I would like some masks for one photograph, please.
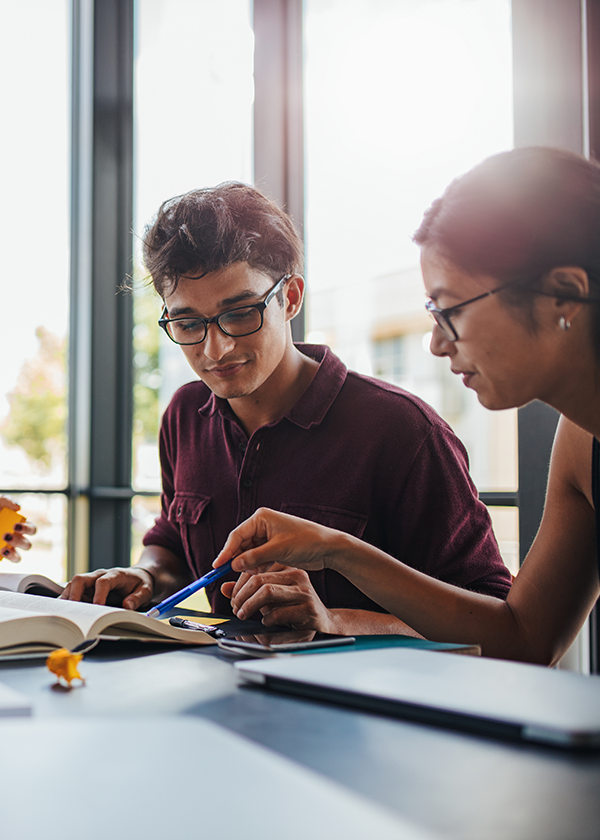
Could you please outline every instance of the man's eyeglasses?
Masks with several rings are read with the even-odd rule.
[[[263,301],[258,303],[228,310],[212,318],[207,319],[196,316],[170,319],[165,316],[167,312],[166,305],[158,324],[172,341],[179,345],[194,345],[203,342],[206,337],[209,324],[214,323],[225,334],[231,337],[240,337],[250,335],[260,330],[263,325],[264,312],[269,303],[292,275],[288,274],[281,278],[267,294]]]
[[[441,309],[436,306],[434,302],[430,300],[425,303],[425,307],[427,311],[439,327],[446,338],[453,342],[459,339],[458,333],[451,321],[451,317],[456,314],[466,306],[490,296],[514,284],[515,281],[512,281],[454,306]]]

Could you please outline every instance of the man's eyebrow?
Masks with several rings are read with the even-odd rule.
[[[256,291],[249,289],[243,291],[236,295],[219,301],[217,305],[217,309],[222,311],[249,300],[261,297]],[[198,317],[199,313],[192,307],[176,307],[169,309],[167,305],[168,317],[171,318],[184,317],[188,315]]]

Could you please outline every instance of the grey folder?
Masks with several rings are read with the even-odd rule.
[[[572,747],[600,747],[600,677],[589,677],[527,664],[400,648],[280,657],[268,660],[235,663],[243,681],[260,684],[272,689],[335,702],[424,722],[501,737]]]

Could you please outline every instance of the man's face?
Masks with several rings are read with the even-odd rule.
[[[284,308],[274,297],[265,310],[263,325],[259,331],[248,336],[234,337],[225,335],[215,322],[209,325],[206,337],[202,343],[181,348],[194,372],[219,397],[229,400],[248,397],[268,387],[270,382],[279,378],[273,375],[281,366],[288,344],[288,321],[290,316],[287,310],[284,289]],[[234,308],[261,302],[274,285],[274,281],[269,275],[250,267],[246,262],[240,262],[201,277],[182,276],[176,289],[164,298],[169,318],[196,317],[210,318]]]

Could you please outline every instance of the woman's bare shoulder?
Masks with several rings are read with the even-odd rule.
[[[591,461],[593,436],[565,417],[561,417],[559,422],[552,452],[551,473],[556,479],[564,482],[584,495],[592,507]]]

